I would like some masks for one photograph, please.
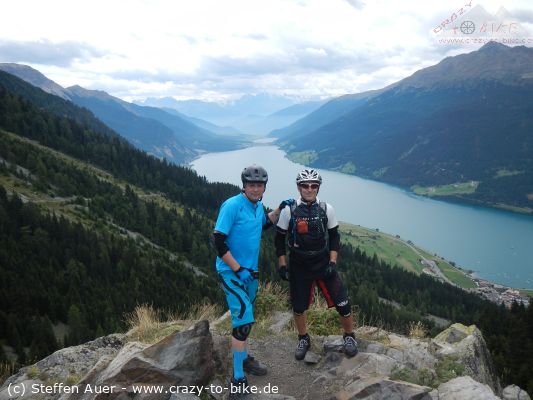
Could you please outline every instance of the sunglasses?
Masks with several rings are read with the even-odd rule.
[[[305,189],[318,189],[320,185],[315,183],[311,184],[302,183],[298,185]]]

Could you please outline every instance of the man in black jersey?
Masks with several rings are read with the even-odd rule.
[[[340,316],[340,321],[344,331],[344,352],[349,357],[355,356],[358,351],[353,329],[353,318],[345,287],[336,269],[336,264],[340,243],[338,224],[333,207],[329,203],[321,202],[317,197],[322,181],[320,174],[315,169],[304,169],[297,175],[296,182],[300,197],[296,204],[283,208],[278,222],[275,242],[279,265],[279,273],[282,279],[289,281],[291,299],[295,322],[299,335],[298,345],[295,354],[296,360],[303,360],[311,344],[307,330],[306,312],[313,298],[314,286],[318,285],[330,308],[335,306]],[[287,269],[286,256],[286,243],[290,250],[290,263]]]

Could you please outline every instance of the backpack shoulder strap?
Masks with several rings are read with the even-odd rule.
[[[290,205],[290,219],[288,228],[291,230],[291,233],[293,244],[296,240],[296,232],[294,212],[295,212],[297,205],[295,201],[294,203]]]
[[[319,204],[320,208],[324,211],[325,217],[324,226],[325,224],[325,231],[327,231],[328,218],[327,213],[327,203],[322,201],[320,201]]]
[[[297,206],[296,202],[295,202],[290,205],[291,217],[292,218],[293,213]]]

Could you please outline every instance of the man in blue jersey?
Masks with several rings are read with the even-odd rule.
[[[293,199],[283,201],[277,209],[266,215],[261,200],[265,191],[268,180],[268,174],[262,166],[252,165],[242,170],[241,177],[243,188],[241,193],[226,200],[221,206],[214,231],[214,240],[218,255],[216,262],[217,271],[221,279],[232,319],[232,329],[233,376],[231,383],[234,387],[244,388],[248,386],[245,372],[257,375],[264,375],[268,371],[256,360],[247,354],[247,338],[255,321],[253,312],[254,303],[258,286],[258,263],[261,235],[262,231],[277,223],[281,211],[284,207],[293,203]]]

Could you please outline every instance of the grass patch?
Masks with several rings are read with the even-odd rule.
[[[83,377],[81,374],[69,374],[69,375],[64,382],[66,386],[73,386],[80,382]]]
[[[399,380],[409,382],[414,384],[436,388],[441,384],[460,376],[464,375],[465,367],[458,362],[458,358],[455,356],[446,356],[438,361],[435,367],[435,372],[426,368],[415,369],[395,367],[392,371],[390,378],[393,380]]]
[[[187,313],[183,318],[179,314],[174,317],[170,320],[178,320],[182,319],[194,321],[204,320],[213,321],[219,318],[223,313],[223,311],[219,305],[207,303],[203,303],[205,304],[194,305]]]
[[[5,362],[0,362],[0,382],[4,382],[7,378],[13,375],[17,372],[19,366],[16,362],[12,362],[4,361]],[[35,375],[36,377],[38,373],[37,369],[37,374]]]
[[[287,153],[287,158],[293,162],[305,165],[309,165],[318,159],[318,153],[315,151],[304,151],[300,152],[295,152]]]
[[[130,328],[131,336],[134,340],[151,343],[157,335],[157,332],[161,330],[162,321],[161,318],[161,313],[150,305],[140,305],[142,306],[137,306],[133,312],[126,314],[126,323]]]
[[[410,338],[421,339],[427,337],[428,333],[427,327],[420,321],[415,322],[413,321],[409,323],[408,331],[408,335]]]
[[[278,283],[274,282],[269,282],[265,284],[260,285],[254,307],[254,315],[257,321],[261,321],[270,318],[274,311],[286,311],[290,309],[289,292]]]
[[[397,237],[354,225],[340,223],[341,237],[344,242],[349,243],[354,247],[358,247],[369,256],[375,254],[383,261],[391,265],[396,265],[408,271],[420,274],[424,267],[420,262],[421,257],[406,243]]]
[[[350,174],[354,174],[356,172],[357,168],[352,162],[348,162],[344,164],[334,169],[334,170],[338,171],[342,173]]]
[[[207,303],[193,306],[186,314],[168,312],[166,313],[155,309],[150,305],[138,305],[133,312],[125,314],[125,321],[129,328],[128,335],[131,340],[152,344],[157,342],[169,335],[173,333],[187,328],[199,320],[208,320],[211,324],[221,316],[223,311],[219,305]]]
[[[339,315],[334,307],[328,308],[326,303],[321,294],[317,293],[317,289],[315,287],[315,294],[313,303],[307,312],[307,324],[309,332],[314,335],[324,336],[340,334],[343,331],[339,320]]]
[[[437,380],[437,377],[434,372],[425,368],[415,370],[407,368],[402,368],[396,367],[392,370],[390,378],[393,380],[403,381],[423,386],[427,386],[435,388],[439,385],[436,384]]]
[[[531,297],[533,297],[533,289],[519,289],[519,292],[523,295]]]
[[[436,384],[437,386],[443,383],[460,376],[463,376],[465,368],[463,365],[458,362],[458,356],[446,356],[439,360],[436,366],[437,380],[438,380]]]
[[[521,207],[500,203],[498,203],[494,205],[494,207],[505,210],[517,213],[524,214],[532,214],[533,212],[533,208],[525,207]],[[528,194],[528,198],[531,197]]]
[[[422,273],[425,267],[421,262],[422,258],[435,261],[448,280],[463,288],[473,288],[477,286],[472,279],[463,271],[453,266],[449,262],[434,254],[432,254],[396,236],[362,227],[341,222],[340,227],[342,241],[350,244],[355,247],[358,247],[369,256],[376,254],[379,259],[391,265],[395,265],[411,272],[418,274]]]
[[[274,282],[268,282],[268,283],[260,285],[254,307],[254,314],[256,321],[254,325],[253,333],[254,337],[266,337],[271,335],[270,327],[272,323],[272,318],[275,311],[288,311],[290,308],[290,299],[288,291],[278,283]]]
[[[462,182],[451,184],[439,186],[424,187],[416,185],[412,186],[411,188],[415,194],[427,196],[431,197],[434,196],[449,196],[458,195],[471,194],[475,192],[480,182],[476,181],[471,181],[467,182]]]
[[[390,168],[388,167],[384,167],[382,168],[381,168],[372,172],[373,177],[378,178],[382,177],[387,171]]]
[[[494,178],[498,178],[507,177],[518,175],[524,173],[524,171],[516,170],[508,170],[505,168],[498,170]]]
[[[26,372],[27,376],[31,379],[34,379],[38,377],[40,373],[40,371],[36,365],[31,365]]]
[[[473,280],[464,272],[453,266],[447,262],[441,260],[437,262],[438,267],[449,280],[457,285],[462,288],[476,288],[477,286]]]
[[[214,331],[223,334],[229,334],[231,330],[231,317],[221,318],[227,309],[225,305],[205,303],[193,306],[187,313],[167,313],[155,309],[150,305],[141,305],[136,307],[134,311],[125,315],[125,321],[129,328],[128,335],[131,340],[152,344],[177,331],[181,331],[200,320],[208,320]],[[279,283],[269,283],[260,286],[256,300],[254,313],[256,320],[253,331],[255,337],[262,337],[270,334],[269,328],[274,311],[289,311],[289,294]]]

